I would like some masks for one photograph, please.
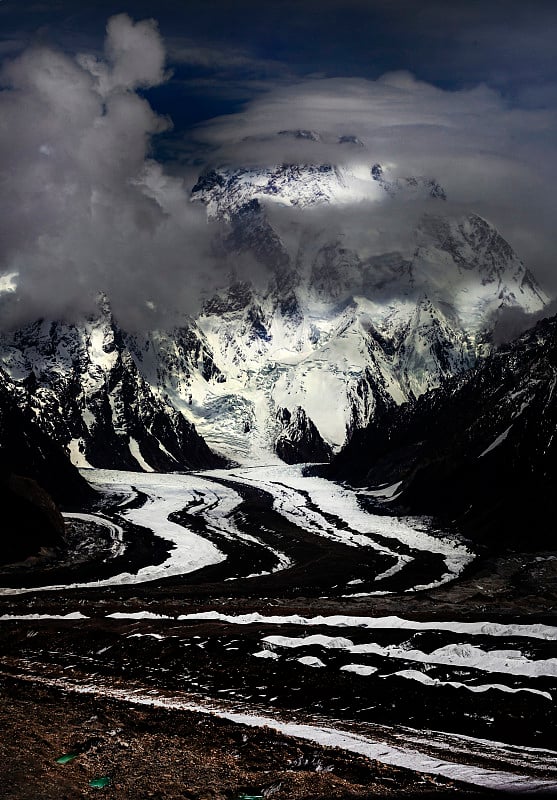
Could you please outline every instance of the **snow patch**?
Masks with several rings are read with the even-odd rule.
[[[310,656],[305,656],[297,659],[298,663],[315,668],[322,668],[326,666],[323,661],[316,657]]]
[[[361,676],[368,676],[377,672],[378,668],[369,665],[355,664],[347,664],[340,668],[341,671],[350,672],[357,674]]]
[[[275,647],[296,648],[317,645],[327,649],[342,649],[354,654],[372,654],[386,658],[420,662],[426,664],[438,664],[462,667],[488,672],[494,672],[535,678],[544,676],[557,677],[557,658],[530,660],[518,650],[496,650],[486,651],[472,644],[452,644],[436,649],[429,653],[403,646],[390,645],[383,646],[373,642],[354,645],[352,641],[338,637],[314,636],[295,637],[277,636],[266,636],[262,641]]]
[[[7,614],[0,616],[0,621],[31,621],[54,620],[76,620],[89,619],[91,618],[79,612],[71,612],[64,615],[36,614],[17,615],[11,614]]]
[[[557,641],[557,627],[538,623],[529,624],[511,623],[507,624],[487,621],[471,622],[447,621],[428,621],[408,620],[395,616],[373,617],[367,616],[339,615],[307,617],[299,615],[265,615],[258,612],[236,615],[229,615],[215,610],[179,615],[177,619],[183,621],[212,620],[241,625],[252,624],[266,624],[378,629],[437,630],[442,630],[469,635],[493,636],[506,638],[523,637]]]
[[[508,693],[516,693],[525,692],[541,696],[552,702],[553,698],[551,693],[529,688],[516,688],[507,686],[503,684],[493,684],[471,685],[460,682],[452,681],[445,681],[435,678],[416,670],[403,670],[384,677],[400,677],[416,681],[424,685],[433,686],[448,686],[459,689],[465,689],[472,692],[479,693],[483,693],[491,690],[495,690]]]
[[[150,473],[154,472],[154,470],[146,461],[143,457],[141,453],[139,445],[136,439],[130,436],[129,443],[129,449],[132,456],[139,464],[144,471]]]
[[[360,490],[358,494],[364,496],[368,496],[386,499],[394,499],[400,486],[402,485],[403,481],[399,481],[390,485],[371,490],[365,490],[367,491]]]
[[[69,444],[69,451],[70,459],[73,465],[78,468],[84,468],[88,469],[92,468],[84,454],[85,446],[82,437],[77,439],[72,439]]]

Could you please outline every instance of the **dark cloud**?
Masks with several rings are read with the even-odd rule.
[[[557,314],[557,300],[552,300],[542,311],[532,314],[530,314],[517,307],[507,307],[500,310],[494,323],[493,336],[493,341],[496,346],[509,342],[516,338],[525,331],[531,328],[540,320],[549,318]]]

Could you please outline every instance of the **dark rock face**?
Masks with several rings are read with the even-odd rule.
[[[385,172],[381,164],[376,163],[370,168],[370,173],[373,179],[378,182],[387,193],[392,196],[402,192],[409,191],[420,192],[424,197],[428,196],[435,199],[446,200],[447,196],[443,188],[435,179],[422,176],[401,177],[394,180],[390,180],[385,177]]]
[[[35,554],[43,548],[57,548],[63,543],[64,521],[54,501],[72,507],[94,498],[95,493],[72,465],[61,447],[39,429],[30,412],[21,411],[14,402],[10,393],[10,383],[6,376],[0,372],[0,507],[2,511],[2,534],[0,544],[0,563],[11,563]]]
[[[203,307],[204,314],[223,314],[229,312],[233,312],[240,311],[250,306],[253,300],[253,292],[251,286],[245,282],[234,281],[222,294],[217,294],[208,300]]]
[[[251,254],[258,261],[270,270],[276,270],[287,269],[289,262],[289,258],[279,237],[268,222],[265,212],[259,200],[254,198],[242,205],[231,218],[231,224],[230,231],[224,242],[224,246],[229,252],[236,253],[246,252]]]
[[[34,480],[49,493],[56,502],[64,506],[77,505],[95,496],[95,492],[72,464],[61,446],[41,430],[30,409],[20,409],[14,400],[14,386],[0,370],[0,468],[2,472],[4,486],[8,485],[12,473]]]
[[[332,465],[331,476],[359,484],[375,485],[403,481],[402,490],[393,507],[414,512],[440,514],[458,522],[468,536],[485,543],[537,548],[554,544],[554,521],[557,508],[555,485],[557,472],[557,317],[544,321],[486,359],[484,363],[463,376],[445,381],[439,389],[428,392],[415,402],[378,414],[367,429],[356,432]]]
[[[328,444],[323,440],[314,424],[299,405],[292,413],[285,408],[280,409],[277,415],[277,419],[283,425],[283,429],[275,440],[275,449],[278,456],[284,461],[289,464],[309,462],[329,462],[332,456],[332,451]]]
[[[2,536],[0,542],[0,564],[8,564],[20,561],[45,549],[52,549],[62,546],[64,537],[64,520],[50,496],[34,480],[11,473],[0,474],[0,504],[4,521],[2,527]]]

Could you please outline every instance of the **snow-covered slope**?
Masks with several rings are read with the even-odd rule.
[[[196,424],[211,444],[230,455],[240,452],[247,458],[261,458],[277,434],[275,419],[280,408],[294,415],[300,407],[333,450],[341,446],[350,430],[366,425],[376,411],[418,396],[447,377],[466,370],[489,351],[492,330],[502,309],[513,306],[537,313],[548,301],[516,254],[489,222],[474,214],[455,219],[443,215],[445,192],[434,179],[397,177],[380,166],[283,165],[265,169],[215,169],[202,176],[192,191],[192,201],[205,203],[209,217],[222,223],[221,244],[231,256],[250,256],[268,269],[268,285],[257,289],[241,281],[214,297],[197,320],[219,369],[221,383],[212,386],[197,406]],[[304,210],[320,207],[369,209],[369,225],[379,204],[409,203],[415,198],[427,206],[410,249],[371,256],[360,251],[340,228],[319,229],[305,223]],[[289,216],[287,235],[272,211],[278,207],[299,209],[298,223]],[[203,407],[209,399],[210,413]]]
[[[231,168],[212,169],[201,176],[192,192],[193,197],[206,205],[210,217],[219,217],[230,221],[242,209],[254,200],[301,208],[323,204],[353,204],[359,201],[380,201],[385,199],[385,194],[393,197],[400,194],[423,198],[445,199],[445,192],[434,179],[422,177],[395,177],[378,163],[370,166],[364,163],[359,165],[339,166],[328,164],[283,164],[265,168]]]
[[[31,409],[40,428],[54,440],[63,445],[75,465],[151,471],[217,466],[220,462],[186,419],[171,403],[152,388],[138,369],[131,351],[126,345],[125,337],[112,318],[108,302],[102,297],[97,315],[76,325],[43,320],[18,331],[3,335],[0,341],[1,364],[11,378],[12,394],[21,408]]]

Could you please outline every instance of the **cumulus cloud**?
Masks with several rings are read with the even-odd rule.
[[[3,321],[13,324],[48,314],[67,317],[89,308],[98,289],[107,292],[119,317],[129,324],[141,324],[149,314],[155,323],[170,307],[192,312],[213,271],[206,268],[211,261],[209,236],[203,210],[191,205],[185,180],[168,175],[150,156],[151,138],[169,128],[170,121],[158,116],[135,89],[156,85],[164,80],[164,49],[155,21],[134,22],[124,13],[108,21],[104,59],[82,54],[74,58],[46,47],[32,47],[4,66],[0,76],[0,173],[3,213],[0,219],[0,273],[17,276],[17,292],[3,297]]]
[[[99,60],[88,54],[79,55],[76,61],[97,78],[97,91],[104,96],[118,89],[131,90],[141,87],[149,87],[157,85],[164,81],[165,50],[155,21],[151,19],[138,22],[134,24],[127,14],[120,14],[108,20],[105,44],[105,60]]]

